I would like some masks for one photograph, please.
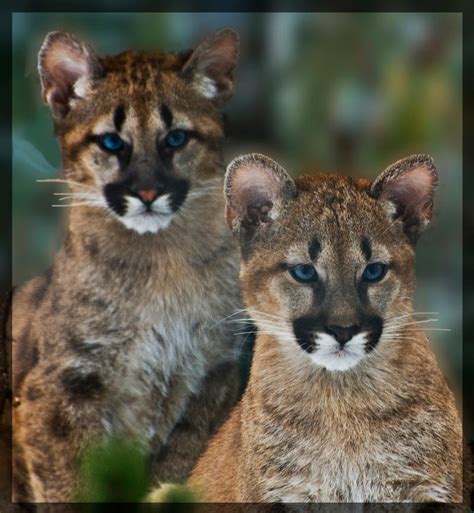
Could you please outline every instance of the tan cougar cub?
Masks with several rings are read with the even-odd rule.
[[[237,157],[228,168],[225,184],[228,223],[240,240],[242,251],[241,277],[245,302],[258,328],[253,365],[247,391],[194,469],[191,482],[202,490],[207,501],[360,502],[461,502],[461,428],[453,397],[444,380],[428,342],[413,313],[412,299],[415,285],[415,241],[431,220],[437,176],[431,157],[417,154],[394,163],[374,181],[322,174],[292,180],[278,164],[259,154]]]
[[[222,30],[204,40],[194,51],[175,53],[128,51],[115,56],[98,57],[88,45],[64,32],[49,33],[38,56],[43,97],[52,110],[64,165],[64,176],[71,189],[72,206],[67,237],[50,270],[15,292],[13,308],[14,390],[19,405],[14,409],[15,465],[15,500],[66,501],[77,497],[76,461],[85,445],[105,437],[123,437],[138,441],[149,450],[153,474],[159,480],[185,479],[210,436],[227,415],[239,392],[238,350],[243,340],[233,334],[228,324],[215,322],[240,308],[238,247],[224,223],[223,173],[221,145],[224,136],[221,105],[233,92],[233,74],[238,52],[238,38],[232,30]]]

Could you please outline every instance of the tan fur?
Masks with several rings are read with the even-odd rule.
[[[429,222],[437,177],[431,158],[419,155],[389,168],[372,186],[367,180],[320,174],[292,180],[271,160],[257,154],[236,159],[228,168],[226,184],[228,219],[234,231],[239,233],[244,258],[241,265],[241,278],[246,306],[259,328],[249,384],[243,397],[195,467],[189,483],[204,492],[204,501],[218,502],[461,502],[461,467],[462,443],[461,426],[453,397],[439,369],[433,352],[412,307],[414,288],[414,238]],[[345,370],[331,370],[311,360],[319,349],[305,350],[297,343],[294,328],[298,319],[325,316],[321,330],[327,325],[357,325],[362,315],[377,316],[383,320],[383,331],[374,348],[366,351],[357,364]],[[367,286],[365,301],[361,275],[368,261],[390,262],[391,266],[384,278]],[[295,282],[286,264],[313,264],[319,276],[311,285]],[[310,242],[317,238],[320,250],[312,258],[308,255]],[[371,255],[365,255],[360,243],[365,237],[370,241]],[[401,179],[402,192],[392,186],[391,179]],[[410,193],[417,194],[417,206],[410,202]],[[406,181],[416,188],[406,195]]]
[[[219,104],[232,93],[232,71],[236,56],[237,35],[227,29],[205,40],[196,52],[177,54],[129,52],[99,59],[87,45],[64,33],[50,33],[39,55],[44,98],[52,108],[64,162],[64,174],[74,194],[91,193],[94,199],[74,195],[72,201],[84,204],[72,208],[65,241],[50,270],[17,290],[13,302],[13,392],[19,404],[14,409],[14,431],[16,451],[14,499],[52,502],[73,500],[79,491],[75,465],[84,447],[107,436],[130,438],[149,450],[155,480],[183,480],[204,446],[237,399],[240,379],[237,360],[242,340],[229,324],[217,322],[233,313],[241,304],[238,282],[238,248],[223,221],[221,146],[223,130]],[[177,210],[169,213],[170,223],[154,233],[139,233],[121,223],[125,217],[113,210],[104,198],[106,185],[123,184],[128,195],[135,190],[166,187],[171,179],[188,187],[187,195]],[[97,136],[118,130],[130,153],[119,157],[100,149]],[[182,149],[171,151],[163,141],[169,130],[176,126],[196,132]],[[199,85],[210,61],[216,95],[211,98],[202,94]],[[164,104],[172,115],[172,127],[168,127],[167,115],[162,113]]]

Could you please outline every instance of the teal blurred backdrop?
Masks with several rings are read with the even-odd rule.
[[[437,326],[452,331],[432,332],[431,337],[442,367],[460,402],[462,362],[462,46],[462,15],[446,13],[314,13],[159,13],[95,14],[19,13],[13,16],[13,281],[16,286],[48,267],[61,242],[65,211],[51,208],[57,185],[36,183],[35,179],[54,177],[60,168],[60,157],[48,109],[41,102],[39,81],[36,71],[36,55],[46,32],[60,29],[73,32],[92,44],[98,53],[116,53],[129,48],[180,50],[192,47],[207,33],[226,26],[234,27],[241,36],[242,50],[237,76],[236,93],[226,108],[229,124],[225,153],[227,161],[241,152],[258,151],[266,153],[278,160],[294,175],[315,170],[373,178],[394,160],[415,152],[431,153],[440,173],[435,222],[418,244],[417,271],[418,277],[417,310],[439,312]]]

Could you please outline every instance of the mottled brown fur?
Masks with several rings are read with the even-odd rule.
[[[106,436],[127,437],[145,446],[150,452],[155,479],[184,480],[207,441],[237,399],[239,389],[238,354],[241,342],[229,324],[217,322],[241,307],[238,279],[238,249],[223,221],[221,144],[224,133],[220,105],[232,93],[232,73],[237,53],[237,36],[227,29],[207,38],[196,50],[179,54],[132,52],[100,58],[84,43],[65,33],[49,34],[40,53],[39,66],[44,98],[52,110],[64,164],[64,176],[69,182],[73,202],[84,203],[71,209],[66,238],[50,270],[16,290],[13,303],[13,390],[19,404],[14,410],[16,488],[13,499],[53,502],[73,500],[78,494],[76,462],[85,446]],[[167,183],[185,184],[185,198],[168,216],[173,220],[153,232],[138,233],[121,222],[127,214],[116,213],[104,198],[107,185],[123,184],[123,191],[138,202],[137,192],[166,188]],[[99,144],[101,134],[118,131],[126,146],[120,154],[107,153]],[[190,132],[188,143],[175,150],[168,146],[165,137],[176,125]],[[26,467],[28,492],[19,481]],[[94,196],[93,201],[82,195],[83,191]]]
[[[246,250],[240,267],[245,304],[259,329],[249,383],[244,395],[194,468],[190,483],[201,490],[204,501],[215,502],[461,502],[461,469],[462,443],[461,426],[453,395],[447,386],[426,337],[413,312],[412,300],[415,286],[414,240],[429,223],[437,177],[431,158],[421,155],[400,161],[385,172],[373,185],[368,180],[322,174],[291,180],[277,164],[262,155],[240,157],[229,165],[226,181],[227,220]],[[325,346],[317,346],[334,326],[360,325],[365,315],[382,318],[383,330],[370,349],[368,334],[359,360],[352,367],[331,368],[315,358]],[[296,327],[300,319],[323,319],[317,329],[316,345],[303,350],[302,339],[297,344]],[[368,262],[390,262],[386,275],[376,282],[364,284],[361,276]],[[318,273],[312,282],[298,283],[289,272],[294,264],[312,264]]]

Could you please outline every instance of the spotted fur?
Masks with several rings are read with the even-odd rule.
[[[255,154],[238,158],[229,165],[226,179],[227,219],[245,251],[240,271],[245,303],[259,329],[249,385],[243,397],[196,465],[190,483],[200,490],[206,502],[460,502],[462,498],[461,427],[453,396],[439,369],[428,340],[413,314],[412,300],[415,285],[414,240],[430,221],[437,174],[432,161],[426,154],[410,157],[389,168],[372,184],[366,180],[325,174],[303,177],[293,181],[279,165],[264,156]],[[369,262],[388,262],[388,271],[378,282],[364,283],[362,275]],[[297,264],[314,265],[318,278],[308,283],[298,283],[289,271]]]
[[[115,56],[98,57],[89,46],[68,33],[49,33],[39,53],[39,67],[44,100],[51,106],[64,164],[64,178],[69,181],[73,204],[65,240],[49,272],[30,281],[16,292],[13,305],[14,391],[17,406],[14,411],[16,454],[14,499],[52,502],[73,500],[77,495],[78,485],[75,463],[84,447],[107,436],[131,438],[149,450],[154,479],[184,480],[210,435],[224,419],[238,395],[240,382],[237,360],[242,338],[234,335],[232,325],[217,322],[233,313],[241,304],[238,282],[238,248],[224,223],[223,174],[221,148],[223,126],[220,105],[231,95],[238,42],[234,31],[223,30],[207,38],[193,51],[178,53],[128,51]],[[187,143],[177,150],[166,145],[166,134],[177,128],[187,131]],[[105,133],[118,134],[125,145],[116,154],[100,146]],[[214,86],[202,91],[203,78],[207,72]]]

